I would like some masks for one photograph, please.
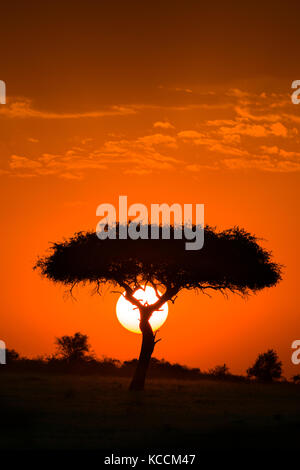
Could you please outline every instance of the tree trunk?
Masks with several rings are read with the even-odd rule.
[[[145,308],[146,309],[140,309],[141,318],[140,323],[140,329],[142,333],[142,343],[141,350],[137,366],[132,380],[130,385],[129,390],[140,391],[144,390],[144,387],[146,375],[154,348],[155,344],[155,337],[149,321],[152,311],[150,314],[149,309]]]

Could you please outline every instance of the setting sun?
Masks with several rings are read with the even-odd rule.
[[[122,326],[128,330],[135,333],[141,333],[139,326],[140,316],[138,308],[133,305],[128,301],[127,301],[123,295],[121,295],[117,303],[116,310],[118,319]],[[146,303],[151,304],[155,303],[158,299],[154,288],[150,286],[146,286],[145,288],[141,288],[135,292],[134,297],[139,300],[145,305]],[[160,328],[164,323],[168,315],[168,305],[166,302],[159,311],[154,311],[149,321],[151,326],[154,331]],[[162,294],[158,291],[160,296]]]

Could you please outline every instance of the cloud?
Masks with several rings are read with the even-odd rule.
[[[115,140],[111,140],[104,143],[103,147],[96,151],[96,154],[100,156],[102,160],[106,161],[130,165],[130,164],[135,166],[135,168],[155,168],[159,169],[166,168],[170,168],[179,163],[178,159],[165,153],[176,148],[176,139],[172,137],[159,134],[145,136],[131,140],[125,139]]]
[[[165,145],[173,147],[177,146],[175,138],[171,136],[162,134],[151,134],[153,135],[148,135],[138,138],[136,142],[144,144],[148,146],[161,145]]]
[[[173,112],[171,111],[180,112],[191,112],[199,110],[224,110],[232,108],[232,104],[228,102],[220,102],[206,103],[202,100],[201,102],[197,102],[189,104],[171,104],[167,105],[158,103],[156,104],[133,104],[129,106],[134,110],[139,111],[155,110]]]
[[[229,96],[231,96],[239,98],[243,98],[247,97],[247,98],[251,96],[249,92],[244,91],[237,88],[231,88],[225,93]]]
[[[210,134],[206,135],[197,131],[193,130],[187,130],[178,133],[178,137],[183,139],[183,140],[194,144],[195,145],[202,145],[207,147],[210,151],[223,154],[228,154],[240,156],[244,155],[248,155],[248,151],[234,147],[228,144],[232,143],[236,143],[240,141],[240,136],[234,134],[227,136],[225,136],[226,144],[221,141],[219,137],[214,136]]]
[[[186,168],[189,171],[194,172],[198,172],[204,169],[216,170],[218,169],[218,165],[217,164],[213,166],[214,165],[196,164],[189,164],[191,165],[187,165]]]
[[[236,123],[236,121],[231,119],[217,119],[213,120],[210,120],[205,123],[209,126],[225,126],[223,125],[230,126],[234,126]]]
[[[278,136],[286,137],[288,133],[288,131],[286,127],[282,124],[279,122],[272,124],[270,127],[271,132],[275,135]]]
[[[155,123],[154,121],[153,127],[156,128],[169,129],[173,129],[175,128],[170,122],[166,121],[156,121]]]
[[[43,176],[55,175],[67,179],[78,179],[79,175],[78,171],[90,170],[91,169],[104,169],[107,167],[96,159],[80,156],[70,156],[67,151],[64,155],[58,155],[44,154],[36,159],[32,159],[27,157],[15,155],[11,155],[9,163],[9,166],[11,170],[11,175],[22,177]],[[29,168],[32,172],[28,172]]]
[[[212,144],[209,146],[209,150],[215,152],[222,154],[232,155],[241,156],[248,156],[249,152],[245,149],[239,149],[241,148],[234,147],[220,143],[216,143]]]
[[[162,85],[158,85],[159,90],[160,89],[164,89],[172,91],[188,93],[192,93],[192,90],[190,88],[182,87],[170,87]]]
[[[300,116],[296,115],[288,114],[284,114],[283,117],[284,117],[289,120],[290,120],[299,124],[300,122]]]
[[[257,138],[270,136],[271,135],[285,137],[288,135],[288,131],[286,127],[280,123],[276,123],[271,125],[263,124],[265,125],[257,124],[243,124],[239,123],[231,127],[226,127],[224,126],[219,128],[219,133],[225,135],[244,135]]]
[[[261,146],[262,151],[270,155],[276,155],[290,161],[295,160],[297,160],[296,161],[300,159],[300,152],[292,151],[288,151],[284,149],[274,146],[268,147],[270,146]]]
[[[70,180],[80,180],[84,177],[83,176],[82,174],[76,174],[68,172],[64,173],[61,173],[59,176],[60,178]]]
[[[128,174],[144,174],[156,171],[171,170],[180,162],[176,158],[161,151],[161,148],[170,150],[176,148],[176,139],[170,136],[161,134],[152,134],[130,140],[126,139],[114,140],[106,141],[100,148],[90,149],[91,145],[78,147],[74,146],[61,154],[44,153],[36,158],[29,158],[24,156],[12,155],[9,162],[10,174],[16,176],[25,177],[25,174],[29,176],[54,176],[65,179],[72,180],[79,180],[84,178],[86,172],[92,170],[97,170],[101,171],[112,170],[120,171],[120,169]]]
[[[26,173],[17,173],[13,175],[11,174],[8,176],[14,176],[18,178],[34,178],[39,175],[35,174],[37,173],[28,173],[24,172]]]
[[[110,116],[116,116],[136,114],[136,110],[129,106],[112,106],[102,110],[91,111],[76,113],[62,113],[47,111],[43,111],[36,109],[32,106],[32,101],[27,99],[19,99],[19,100],[8,102],[8,104],[0,107],[0,117],[15,118],[26,118],[49,119],[71,119],[92,118],[96,118]]]
[[[273,162],[270,157],[260,157],[262,158],[244,159],[240,158],[226,159],[222,160],[222,162],[227,168],[231,170],[252,169],[270,172],[277,172],[281,173],[292,172],[300,171],[300,162],[286,161],[277,160]]]
[[[123,172],[126,174],[145,175],[153,172],[152,171],[151,169],[142,169],[134,168],[132,169],[128,169]]]
[[[176,87],[175,90],[175,91],[179,92],[190,93],[194,92],[189,88],[184,88]]]
[[[240,124],[240,123],[235,125],[230,127],[230,126],[225,127],[225,126],[219,128],[218,133],[225,135],[223,136],[234,135],[245,135],[253,137],[264,137],[268,136],[269,132],[263,125],[251,124]]]
[[[70,180],[80,180],[90,171],[113,171],[140,176],[156,172],[170,171],[180,169],[195,173],[204,169],[226,168],[232,171],[250,169],[262,171],[297,171],[300,158],[299,146],[300,140],[298,128],[300,123],[300,119],[284,109],[285,95],[262,92],[254,93],[234,88],[211,96],[194,92],[190,99],[195,101],[187,103],[183,96],[179,97],[182,104],[177,105],[179,98],[168,105],[154,104],[131,104],[123,106],[111,106],[99,111],[84,113],[54,113],[35,109],[29,100],[16,100],[7,106],[0,108],[0,116],[17,117],[33,117],[45,119],[60,119],[129,114],[144,115],[154,123],[152,133],[141,132],[138,136],[131,137],[125,133],[108,132],[106,141],[99,143],[97,136],[77,136],[75,140],[78,144],[59,152],[46,152],[34,155],[12,155],[7,169],[3,168],[1,174],[9,174],[21,177],[53,176]],[[174,120],[177,113],[191,112],[190,116],[182,115],[186,123],[196,123],[181,129],[174,125],[165,117],[166,108]],[[29,151],[33,154],[34,149],[41,146],[32,146]],[[36,142],[39,140],[31,137],[27,141]]]
[[[10,161],[9,165],[11,169],[15,170],[18,169],[34,169],[42,167],[42,165],[40,162],[32,160],[24,156],[12,155]]]
[[[259,148],[261,148],[263,152],[271,155],[278,154],[279,152],[279,148],[276,146],[269,146],[263,145]]]
[[[238,115],[247,120],[257,121],[272,122],[276,122],[280,120],[281,119],[280,115],[276,114],[271,114],[267,113],[260,115],[254,115],[254,114],[250,112],[248,108],[239,106],[235,106],[235,110]]]
[[[190,139],[194,140],[195,139],[199,139],[205,136],[204,135],[204,134],[194,130],[187,130],[179,132],[178,133],[178,137],[184,139]]]
[[[149,110],[166,110],[183,112],[186,111],[191,111],[199,109],[219,109],[226,108],[231,105],[228,103],[196,103],[179,105],[150,104],[145,103],[137,104],[134,103],[122,105],[114,105],[101,109],[91,111],[79,112],[58,112],[46,110],[42,110],[35,108],[31,99],[21,97],[23,98],[8,98],[6,106],[0,106],[0,117],[7,118],[22,118],[51,119],[72,119],[97,118],[115,116],[123,116],[132,115]],[[174,127],[170,123],[162,121],[156,121],[157,125],[153,127],[167,128],[166,125],[170,129]],[[187,89],[182,89],[184,91],[191,94],[191,90]],[[180,88],[174,90],[180,91]]]
[[[291,151],[287,151],[283,149],[280,149],[279,151],[279,155],[286,159],[293,159],[297,160],[300,159],[300,152]]]
[[[225,134],[223,135],[223,139],[226,143],[233,144],[239,144],[241,141],[241,136],[238,134]]]

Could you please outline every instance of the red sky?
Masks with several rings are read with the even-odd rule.
[[[128,203],[205,203],[205,222],[221,229],[238,225],[262,238],[262,244],[272,252],[276,261],[285,265],[283,280],[278,286],[244,300],[231,295],[227,299],[214,292],[210,297],[183,292],[171,307],[168,320],[161,330],[162,340],[157,346],[154,356],[206,369],[225,362],[233,372],[245,372],[258,353],[274,347],[283,360],[286,376],[299,373],[299,366],[291,365],[291,344],[300,334],[297,292],[299,258],[297,213],[300,164],[300,107],[291,103],[291,82],[300,78],[299,62],[297,58],[299,6],[296,2],[263,2],[239,5],[235,2],[204,3],[195,1],[127,2],[44,2],[29,1],[23,4],[1,6],[4,20],[0,33],[1,61],[0,77],[7,85],[7,105],[0,105],[1,251],[1,339],[21,353],[32,356],[54,352],[53,337],[78,331],[88,334],[96,354],[128,359],[137,356],[141,337],[128,332],[118,323],[115,313],[116,295],[108,292],[102,297],[91,296],[88,288],[75,290],[77,302],[65,297],[63,289],[41,278],[32,269],[38,255],[44,254],[50,242],[59,241],[75,232],[97,227],[96,208],[101,203],[117,204],[119,195],[128,195]]]

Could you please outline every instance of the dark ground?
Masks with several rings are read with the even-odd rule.
[[[52,375],[33,373],[16,373],[0,371],[0,449],[41,450],[91,450],[128,451],[179,449],[187,450],[260,449],[298,449],[300,440],[300,386],[286,383],[274,384],[236,383],[209,380],[187,381],[149,379],[146,392],[131,392],[127,390],[129,378],[107,378],[94,376]]]

